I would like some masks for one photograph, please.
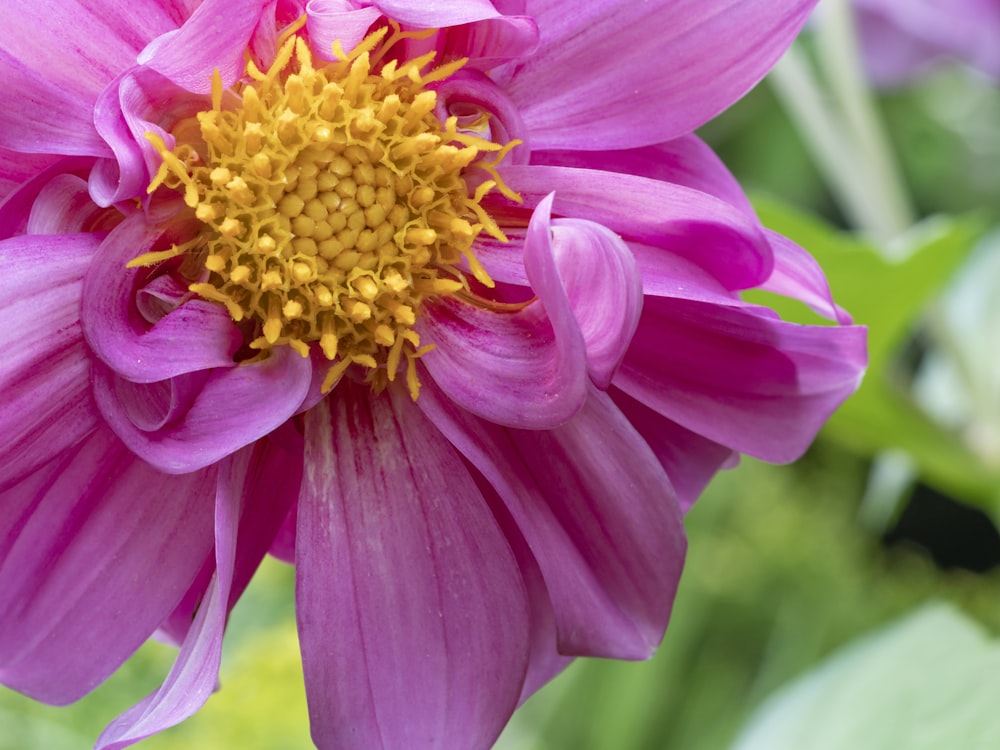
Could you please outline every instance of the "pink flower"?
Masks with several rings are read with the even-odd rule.
[[[934,64],[949,58],[963,61],[995,80],[1000,77],[1000,1],[996,0],[855,0],[858,26],[866,63],[874,81],[883,86],[892,86],[904,83],[927,71]]]
[[[10,0],[0,50],[7,96],[0,114],[2,413],[0,459],[0,680],[52,704],[76,700],[99,684],[154,632],[181,644],[177,662],[161,689],[111,723],[97,747],[121,748],[192,715],[216,686],[225,618],[267,551],[296,564],[298,620],[313,734],[319,748],[477,748],[491,745],[515,707],[576,655],[646,659],[662,638],[685,553],[681,516],[713,474],[743,452],[772,461],[793,460],[858,381],[865,362],[864,335],[832,302],[821,271],[804,251],[760,226],[736,182],[691,131],[741,96],[781,55],[814,3],[807,0],[729,0],[662,3],[354,0],[136,0],[128,8],[96,0]],[[795,326],[739,296],[755,286],[799,298],[842,326]]]

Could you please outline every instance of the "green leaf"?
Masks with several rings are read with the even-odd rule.
[[[802,678],[772,697],[756,714],[732,750],[844,750],[884,750],[889,747],[910,750],[939,750],[946,747],[967,750],[992,750],[1000,746],[1000,714],[994,705],[1000,691],[1000,646],[960,612],[942,603],[926,606],[881,631],[853,642]]]
[[[896,262],[885,259],[875,246],[849,234],[836,230],[817,218],[768,198],[754,197],[754,205],[763,223],[806,248],[825,270],[836,300],[849,311],[857,322],[869,326],[869,352],[872,369],[883,366],[894,355],[917,324],[927,304],[944,286],[985,230],[985,223],[978,217],[933,217],[916,226],[902,242],[906,246],[894,251],[905,258]]]
[[[871,454],[887,449],[900,449],[910,454],[924,479],[950,495],[997,510],[1000,473],[976,457],[954,433],[934,421],[910,398],[906,372],[899,362],[900,351],[919,326],[929,304],[939,294],[986,228],[980,216],[935,217],[920,224],[905,239],[899,261],[886,260],[875,247],[846,233],[835,230],[820,220],[770,199],[756,198],[754,203],[764,224],[796,241],[811,252],[825,270],[835,297],[869,333],[869,368],[861,388],[831,418],[824,434],[856,450]],[[807,322],[799,306],[770,296],[766,301],[787,319]]]

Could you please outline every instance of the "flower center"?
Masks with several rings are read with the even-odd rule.
[[[407,34],[394,25],[369,34],[349,55],[335,44],[336,61],[317,67],[306,42],[294,35],[281,44],[276,59],[265,73],[248,60],[245,83],[235,92],[224,92],[217,72],[213,81],[212,108],[173,129],[177,144],[172,150],[156,134],[146,134],[164,161],[149,187],[150,194],[161,185],[180,191],[202,227],[190,242],[134,259],[129,266],[148,265],[185,253],[196,253],[205,270],[190,290],[225,306],[235,321],[250,321],[249,347],[263,351],[286,343],[305,357],[314,342],[332,364],[322,388],[328,391],[352,363],[365,367],[375,388],[393,379],[405,358],[407,383],[414,400],[420,388],[414,361],[427,350],[413,328],[424,299],[468,289],[467,272],[489,287],[494,285],[472,252],[472,243],[482,230],[504,242],[506,238],[480,202],[493,187],[516,200],[494,169],[515,141],[503,147],[459,129],[455,116],[443,122],[433,113],[438,99],[428,85],[451,75],[465,63],[463,59],[429,70],[434,52],[404,63],[383,57]],[[463,176],[470,167],[484,169],[487,177],[472,193]],[[481,160],[487,152],[496,152],[493,162]]]

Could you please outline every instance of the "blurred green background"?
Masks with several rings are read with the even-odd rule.
[[[721,750],[725,748],[997,748],[1000,732],[989,698],[1000,699],[997,655],[992,638],[1000,626],[1000,540],[995,523],[1000,514],[1000,319],[991,291],[1000,287],[1000,240],[991,232],[1000,212],[1000,95],[994,85],[957,66],[947,66],[905,88],[879,94],[873,102],[913,210],[912,227],[890,238],[856,225],[841,193],[811,156],[810,136],[788,113],[787,93],[765,83],[702,131],[753,197],[763,222],[811,249],[827,271],[836,297],[871,333],[871,367],[861,391],[836,415],[810,452],[793,466],[775,467],[748,460],[715,480],[687,518],[691,550],[669,630],[655,659],[642,664],[581,660],[526,703],[497,744],[503,750]],[[221,689],[193,720],[139,745],[150,750],[184,748],[286,750],[311,747],[294,625],[292,569],[269,560],[234,613],[223,660]],[[0,692],[0,750],[72,750],[89,747],[108,721],[159,685],[173,658],[173,650],[152,642],[97,692],[70,708],[47,708],[7,691]],[[783,316],[814,321],[806,311],[784,303]]]

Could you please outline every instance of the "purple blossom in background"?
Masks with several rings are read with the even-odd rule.
[[[721,0],[634,2],[330,0],[134,0],[9,0],[0,47],[6,106],[0,111],[0,385],[4,398],[0,419],[0,681],[43,702],[70,703],[97,687],[153,634],[181,645],[177,662],[161,688],[110,724],[97,747],[122,748],[191,716],[216,687],[226,617],[268,551],[296,565],[298,623],[313,737],[319,748],[486,748],[494,741],[515,708],[577,655],[647,659],[663,637],[684,557],[683,514],[715,472],[746,454],[775,462],[793,461],[859,380],[865,364],[865,334],[832,301],[822,272],[806,252],[760,225],[739,186],[693,130],[727,107],[763,76],[791,41],[815,3],[804,0]],[[739,295],[753,287],[797,298],[834,322],[820,326],[793,325]]]
[[[995,80],[1000,79],[1000,0],[854,0],[860,39],[866,64],[870,74],[877,85],[889,87],[905,83],[926,72],[935,64],[948,59],[962,61]]]

